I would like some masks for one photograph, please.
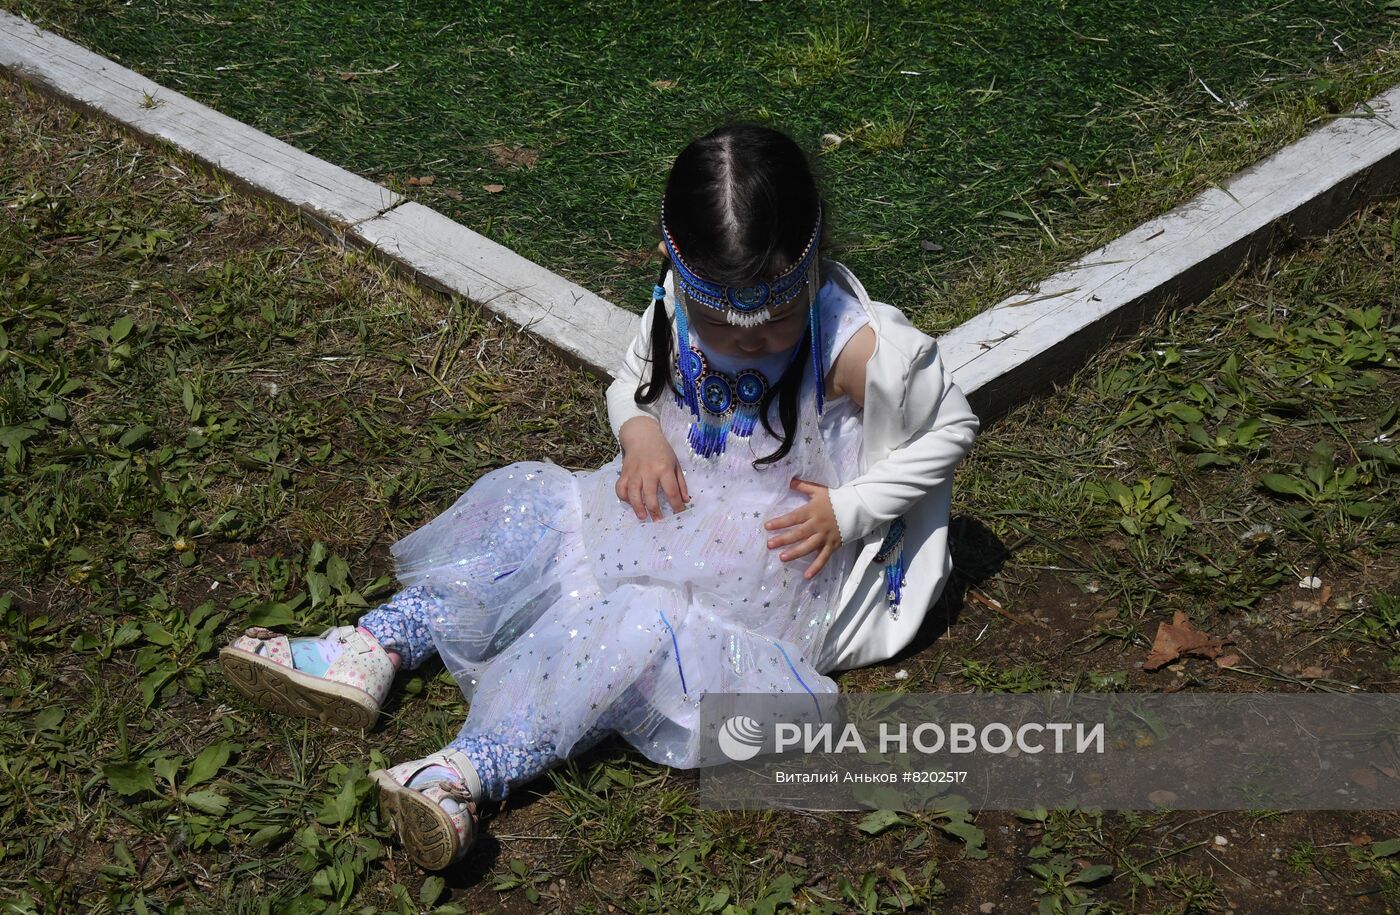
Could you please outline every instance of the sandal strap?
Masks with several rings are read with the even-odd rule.
[[[386,649],[375,640],[368,637],[353,626],[332,627],[321,638],[336,638],[342,643],[342,651],[329,666],[323,676],[328,680],[352,686],[365,691],[377,704],[382,704],[395,676],[396,668]]]
[[[283,667],[294,668],[294,663],[288,637],[262,627],[250,627],[245,630],[244,634],[234,641],[230,647],[263,657]]]
[[[483,798],[483,787],[478,773],[470,758],[460,751],[452,748],[446,748],[433,756],[441,756],[449,766],[461,774],[461,783],[469,794],[471,802],[480,802]]]
[[[447,748],[426,757],[401,764],[388,770],[390,776],[401,785],[408,786],[414,777],[425,769],[434,766],[444,766],[458,773],[461,786],[470,794],[470,801],[478,803],[483,800],[483,787],[475,766],[465,754],[453,748]]]

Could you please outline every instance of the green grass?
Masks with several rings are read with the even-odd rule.
[[[279,911],[287,904],[312,912],[360,893],[387,833],[364,804],[371,747],[353,735],[329,738],[299,724],[264,726],[223,685],[210,660],[231,632],[253,620],[329,624],[391,592],[383,541],[511,450],[596,464],[612,445],[592,391],[591,378],[554,361],[549,384],[537,374],[544,347],[459,301],[443,302],[355,254],[329,248],[290,215],[244,198],[103,128],[95,130],[3,83],[0,179],[6,217],[0,224],[0,516],[0,640],[6,659],[0,683],[0,900],[31,896],[41,911]],[[437,745],[458,726],[454,686],[427,675],[404,684],[413,715],[383,748]],[[367,897],[396,911],[396,882],[380,870]]]
[[[1192,310],[1170,310],[1139,340],[1099,357],[1047,405],[1029,403],[1008,417],[1005,428],[980,441],[965,469],[964,506],[1006,540],[1034,540],[1041,561],[1070,566],[1077,579],[1121,603],[1126,620],[1179,606],[1203,620],[1253,610],[1263,596],[1313,577],[1355,579],[1370,595],[1350,606],[1362,631],[1376,638],[1395,630],[1392,557],[1398,543],[1395,435],[1400,431],[1400,324],[1396,324],[1400,289],[1393,266],[1400,243],[1400,217],[1393,203],[1351,221],[1313,247],[1271,259],[1267,272],[1245,269]],[[1093,551],[1066,549],[1066,541],[1095,544]],[[1400,673],[1400,654],[1388,664]]]
[[[1311,0],[1266,6],[1184,0],[1154,3],[968,2],[932,4],[883,0],[858,13],[846,3],[556,3],[288,2],[261,0],[64,2],[16,0],[12,8],[162,83],[313,153],[402,191],[626,308],[641,312],[654,276],[654,229],[665,170],[682,145],[724,115],[772,119],[818,150],[841,258],[877,298],[896,304],[927,330],[944,329],[1041,279],[1070,260],[1209,186],[1391,85],[1400,9],[1377,0]],[[431,186],[408,186],[407,180],[430,175]]]
[[[1400,903],[1400,829],[1393,813],[992,811],[730,812],[699,809],[692,774],[651,764],[613,741],[551,773],[488,813],[485,843],[463,867],[430,878],[407,862],[372,807],[367,770],[438,749],[464,718],[460,691],[440,667],[400,678],[381,724],[368,734],[339,732],[258,712],[222,680],[213,653],[250,622],[300,633],[351,620],[394,590],[388,546],[449,504],[487,469],[530,458],[591,469],[614,455],[600,384],[533,339],[468,303],[424,292],[359,254],[331,248],[289,214],[0,80],[0,655],[0,913],[638,912],[799,912],[1004,911],[1201,913],[1267,896],[1296,911],[1379,911]],[[1379,202],[1316,244],[1275,254],[1191,310],[1174,312],[1102,355],[1056,393],[1019,408],[985,431],[958,477],[952,538],[958,574],[928,619],[949,629],[893,663],[841,674],[843,691],[1229,690],[1395,690],[1400,676],[1394,404],[1399,403],[1400,202]],[[1149,673],[1139,668],[1156,626],[1179,608],[1210,633],[1234,632],[1248,657],[1229,670],[1195,658]],[[1313,575],[1328,592],[1299,589]]]

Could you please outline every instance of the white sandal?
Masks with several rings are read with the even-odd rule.
[[[418,760],[371,772],[370,776],[379,787],[379,806],[381,817],[391,824],[411,859],[425,869],[440,870],[463,858],[476,839],[479,800],[483,797],[479,774],[468,757],[459,751],[447,749]],[[408,787],[414,776],[430,766],[445,766],[459,775],[458,779],[432,782],[422,789]],[[442,803],[445,799],[456,802],[456,812],[449,811]]]
[[[397,669],[383,646],[351,625],[328,629],[320,638],[337,638],[342,644],[342,650],[321,677],[294,668],[289,638],[262,627],[248,628],[245,634],[220,651],[220,663],[235,686],[257,704],[276,713],[309,718],[340,727],[368,728],[374,724]]]

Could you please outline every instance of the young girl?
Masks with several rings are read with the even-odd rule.
[[[872,301],[847,268],[820,257],[828,215],[803,152],[787,135],[764,126],[725,126],[689,144],[676,158],[666,183],[661,222],[662,276],[606,398],[621,454],[594,472],[572,472],[550,462],[520,462],[486,473],[444,513],[391,547],[403,591],[352,625],[296,640],[255,628],[221,652],[221,662],[237,687],[267,709],[358,727],[371,726],[396,670],[415,668],[437,652],[460,685],[470,707],[460,735],[439,753],[375,773],[382,807],[413,860],[433,870],[463,857],[476,834],[477,808],[616,732],[653,761],[693,768],[699,754],[698,702],[707,692],[837,692],[828,672],[888,658],[909,643],[952,570],[946,542],[952,472],[972,445],[980,424],[928,338],[892,306]]]

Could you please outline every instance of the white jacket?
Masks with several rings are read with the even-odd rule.
[[[851,574],[844,584],[838,606],[842,608],[829,633],[823,655],[814,665],[821,672],[851,668],[886,660],[911,643],[929,609],[941,593],[953,566],[946,541],[954,470],[971,447],[981,424],[943,364],[935,340],[913,326],[901,311],[885,303],[872,301],[861,283],[843,264],[824,258],[821,281],[836,280],[867,309],[878,342],[867,364],[863,413],[862,474],[829,492],[842,542],[863,541]],[[625,421],[642,414],[657,418],[656,403],[640,408],[633,397],[644,376],[649,378],[653,302],[641,316],[640,329],[606,393],[610,424],[616,437]],[[897,617],[891,615],[885,602],[884,565],[873,561],[890,521],[904,515],[906,576]],[[674,285],[668,274],[665,308],[674,315]]]

